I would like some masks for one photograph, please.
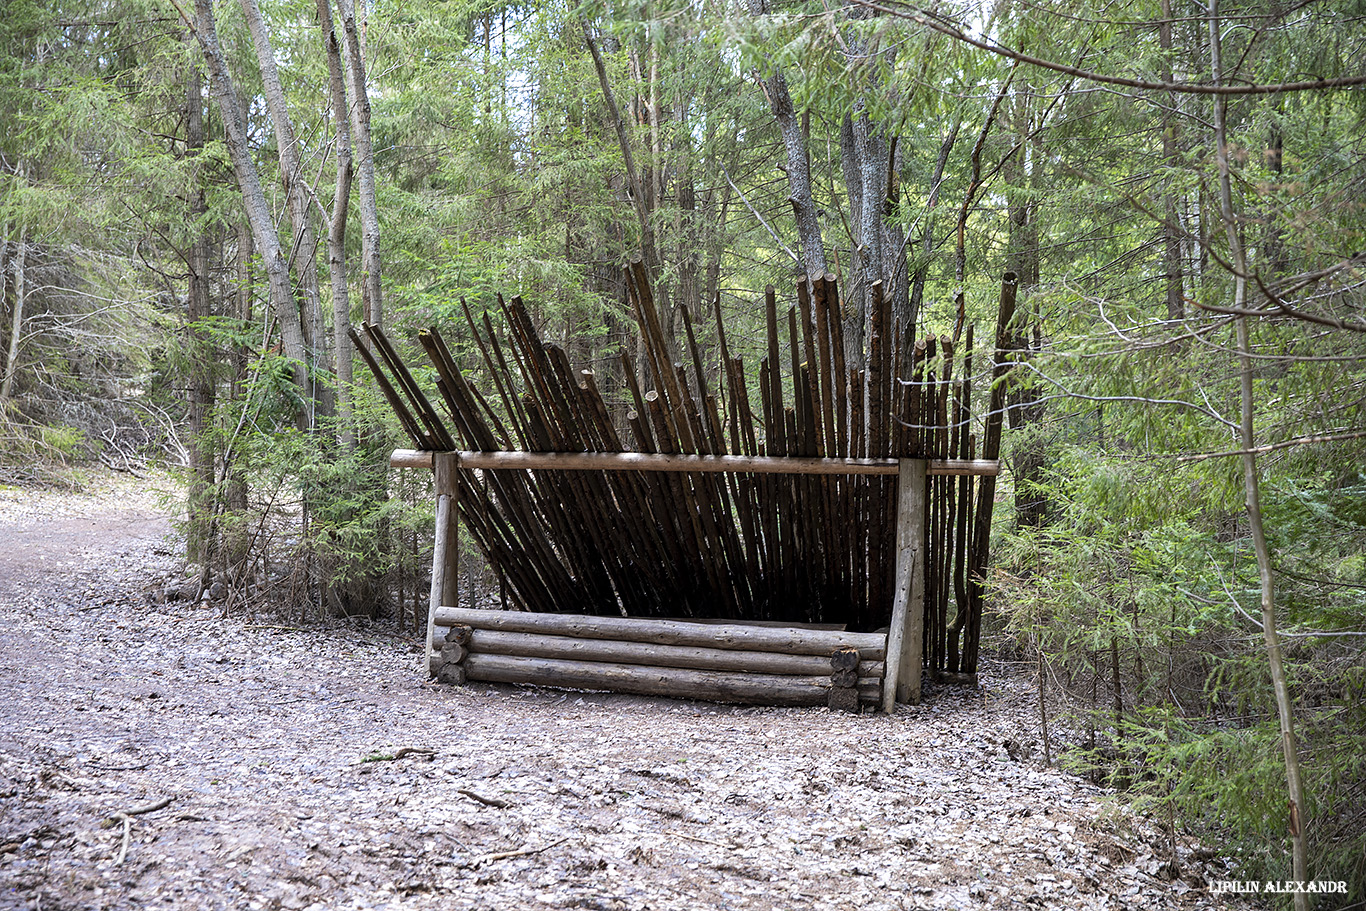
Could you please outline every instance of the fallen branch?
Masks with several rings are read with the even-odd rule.
[[[421,755],[430,760],[435,757],[436,752],[433,748],[417,747],[405,747],[397,750],[392,754],[377,752],[368,755],[359,761],[363,764],[372,762],[389,761],[395,761],[410,755]]]
[[[123,831],[121,845],[117,856],[114,862],[114,866],[121,866],[126,857],[130,841],[131,825],[132,817],[127,815],[122,815]]]
[[[175,797],[167,797],[152,803],[120,811],[106,821],[106,827],[114,825],[121,821],[123,828],[120,848],[113,866],[121,866],[126,858],[131,836],[131,824],[133,817],[149,814],[165,808],[174,801]]]
[[[734,846],[721,843],[675,831],[666,831],[666,834],[691,841],[709,845],[729,850],[733,850]]]
[[[138,816],[149,814],[165,808],[171,804],[176,798],[168,797],[151,803],[118,811],[104,821],[104,827],[109,828],[117,825],[119,821]]]
[[[173,797],[168,797],[152,803],[122,811],[122,814],[128,816],[136,816],[148,814],[163,809],[171,804],[176,799]]]
[[[569,840],[569,835],[556,841],[537,848],[524,848],[516,850],[483,855],[465,865],[472,868],[491,862],[525,856],[532,856],[544,852],[560,845]]]
[[[456,792],[486,806],[503,809],[512,805],[509,802],[496,798],[485,797],[473,791],[465,789],[457,788]]]

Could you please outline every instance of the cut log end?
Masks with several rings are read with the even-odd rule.
[[[858,713],[860,709],[860,701],[858,688],[851,686],[831,686],[828,691],[827,704],[831,711],[840,711],[854,713]]]
[[[437,672],[436,678],[439,683],[456,686],[464,685],[467,681],[467,673],[463,665],[456,663],[444,663]]]

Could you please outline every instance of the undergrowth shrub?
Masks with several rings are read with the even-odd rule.
[[[1061,449],[1051,475],[1052,522],[1041,528],[1010,528],[1007,515],[996,534],[994,605],[1023,651],[1038,659],[1055,704],[1053,740],[1064,742],[1061,763],[1123,792],[1159,820],[1169,820],[1236,857],[1244,880],[1290,879],[1285,766],[1261,627],[1260,595],[1255,562],[1240,515],[1241,497],[1227,471],[1216,467],[1177,472],[1157,461],[1097,459],[1092,451]],[[1278,609],[1307,798],[1305,813],[1311,879],[1348,882],[1349,894],[1322,898],[1318,907],[1350,907],[1366,900],[1366,668],[1366,625],[1366,496],[1355,478],[1322,477],[1264,485],[1264,509],[1277,567]]]

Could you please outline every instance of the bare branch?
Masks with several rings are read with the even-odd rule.
[[[1302,445],[1366,438],[1366,430],[1335,434],[1304,436],[1271,444],[1267,444],[1249,449],[1239,449],[1190,455],[1179,457],[1178,462],[1195,462],[1214,458],[1260,454]]]
[[[853,4],[892,16],[909,20],[961,42],[1011,60],[1095,82],[1145,90],[1203,95],[1234,96],[1314,91],[1366,85],[1366,75],[1273,84],[1221,85],[1152,81],[1104,74],[1026,54],[995,43],[972,37],[956,26],[937,19],[919,8],[906,9],[887,6],[870,0],[850,0]]]

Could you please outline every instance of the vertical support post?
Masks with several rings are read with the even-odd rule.
[[[457,454],[453,452],[433,453],[433,465],[437,498],[435,526],[435,535],[426,642],[426,655],[429,675],[436,676],[441,662],[440,653],[435,641],[435,617],[437,609],[442,606],[458,606],[458,480],[456,472],[459,464]]]
[[[924,615],[924,587],[926,459],[900,459],[898,472],[897,527],[895,558],[895,587],[883,682],[882,711],[892,713],[897,701],[919,704],[921,692],[921,673],[923,657]]]

